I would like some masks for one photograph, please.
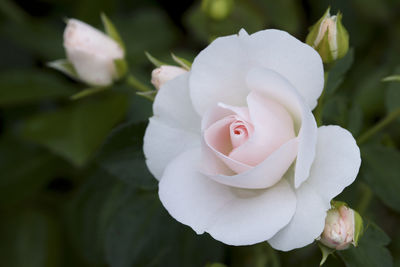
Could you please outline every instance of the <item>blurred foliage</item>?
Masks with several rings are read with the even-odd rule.
[[[349,129],[356,138],[400,105],[400,82],[381,82],[382,78],[400,73],[400,2],[396,0],[302,0],[236,0],[222,16],[212,17],[199,1],[187,1],[178,5],[169,1],[141,0],[1,0],[0,6],[0,169],[2,174],[0,180],[0,255],[1,265],[9,267],[109,266],[118,267],[141,266],[318,266],[320,253],[315,245],[285,253],[273,250],[265,244],[249,247],[227,247],[206,235],[198,236],[187,227],[175,222],[161,206],[157,194],[157,183],[146,168],[142,148],[142,139],[151,111],[151,102],[136,95],[134,91],[122,83],[116,84],[112,89],[73,102],[68,98],[86,87],[46,67],[46,63],[64,57],[62,38],[65,18],[74,17],[101,28],[100,12],[104,12],[113,22],[125,43],[130,72],[148,87],[152,66],[143,53],[147,51],[162,61],[171,62],[170,52],[190,60],[213,39],[221,35],[236,34],[242,27],[250,33],[267,28],[275,28],[287,31],[304,41],[308,27],[318,20],[330,4],[333,14],[339,10],[344,14],[343,23],[350,33],[351,52],[330,69],[321,115],[323,124],[337,124]],[[359,247],[338,253],[328,259],[326,266],[393,266],[400,266],[400,168],[400,120],[396,120],[361,146],[363,161],[359,179],[339,197],[358,210],[370,222]]]

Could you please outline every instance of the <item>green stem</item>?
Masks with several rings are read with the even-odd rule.
[[[321,126],[322,124],[322,116],[324,101],[325,91],[329,74],[328,70],[327,72],[324,73],[324,90],[323,90],[321,95],[318,100],[318,104],[316,108],[315,109],[314,113],[317,124],[317,126]]]
[[[141,93],[136,93],[139,95],[148,99],[152,101],[154,101],[154,96],[150,94],[155,91],[149,87],[141,82],[133,76],[131,75],[129,75],[126,80],[127,84],[134,88],[135,89]]]
[[[374,135],[380,131],[385,127],[395,120],[397,118],[400,116],[400,108],[398,108],[391,112],[383,119],[371,128],[358,137],[357,140],[358,145],[360,145],[364,143]]]

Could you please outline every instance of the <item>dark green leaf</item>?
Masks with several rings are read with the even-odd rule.
[[[119,208],[110,226],[106,239],[106,251],[108,263],[113,267],[148,266],[185,266],[202,267],[207,263],[221,260],[222,252],[222,247],[220,243],[212,239],[208,235],[197,236],[194,231],[178,223],[170,217],[166,211],[161,205],[157,195],[153,193],[139,192],[131,192],[129,199]]]
[[[346,55],[341,59],[337,61],[329,71],[328,79],[327,81],[325,91],[326,89],[326,94],[331,95],[334,93],[344,80],[346,74],[352,65],[354,60],[354,49],[351,48]]]
[[[10,137],[3,137],[0,141],[0,171],[2,174],[0,178],[0,206],[9,205],[25,199],[40,191],[55,174],[60,162],[55,156],[22,143]]]
[[[57,224],[49,217],[41,212],[33,211],[26,211],[9,218],[2,218],[0,225],[0,251],[1,265],[9,267],[56,267],[61,266],[62,261],[60,259],[61,254],[60,233]]]
[[[98,161],[101,166],[102,167],[111,174],[129,184],[140,187],[146,187],[155,188],[156,186],[155,179],[149,172],[145,163],[143,152],[143,139],[146,123],[136,123],[138,124],[129,123],[120,126],[113,131],[98,155]]]
[[[79,101],[68,107],[51,112],[42,113],[34,116],[27,121],[23,128],[23,136],[28,139],[44,146],[56,153],[64,157],[73,163],[79,166],[85,164],[93,153],[102,143],[112,128],[117,122],[121,121],[125,114],[127,109],[127,98],[123,95],[110,93],[98,98],[88,99]]]
[[[372,145],[362,148],[363,164],[362,173],[364,178],[374,193],[378,195],[386,205],[397,211],[400,211],[400,181],[399,177],[400,169],[400,152],[393,148],[386,147],[379,145]]]
[[[55,77],[42,71],[26,70],[23,71],[19,70],[9,71],[0,73],[0,106],[6,106],[18,104],[24,104],[30,102],[41,101],[39,100],[66,97],[74,93],[75,91],[73,87],[67,85]]]
[[[358,247],[352,247],[339,253],[345,262],[347,267],[381,267],[383,266],[388,267],[393,266],[393,260],[391,255],[389,251],[385,246],[389,244],[390,240],[389,238],[379,227],[372,223],[370,223],[367,228],[364,234],[361,238]]]

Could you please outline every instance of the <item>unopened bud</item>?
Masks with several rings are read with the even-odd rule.
[[[321,236],[320,242],[324,245],[330,248],[338,250],[343,250],[348,248],[350,244],[357,245],[359,237],[362,231],[362,220],[359,214],[355,211],[348,207],[342,202],[335,202],[332,207],[327,213],[324,230]]]
[[[122,62],[124,57],[124,52],[122,47],[114,40],[102,32],[83,22],[75,19],[69,19],[64,34],[64,45],[67,55],[67,59],[73,66],[78,78],[90,85],[99,86],[105,86],[109,85],[120,76],[118,72],[119,66],[116,66],[116,62]]]
[[[164,65],[160,67],[153,70],[152,73],[151,83],[155,86],[157,90],[161,88],[163,84],[170,80],[171,80],[178,76],[187,72],[188,71],[180,67],[172,66],[168,65]]]
[[[336,15],[332,16],[330,14],[330,7],[328,9],[320,20],[314,25],[310,29],[310,31],[306,39],[306,43],[315,48],[320,55],[324,63],[330,63],[345,56],[348,51],[349,45],[349,36],[347,31],[342,24],[342,15],[340,12]]]
[[[230,15],[234,6],[234,1],[232,0],[203,0],[201,5],[203,12],[204,12],[213,19],[217,20],[221,20],[224,19]]]

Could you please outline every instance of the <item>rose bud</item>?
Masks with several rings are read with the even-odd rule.
[[[68,62],[72,64],[76,75],[78,79],[92,86],[107,86],[120,77],[122,73],[120,73],[120,65],[116,63],[123,63],[124,51],[120,44],[116,41],[102,32],[83,22],[75,19],[69,19],[64,34],[64,45],[66,52]]]
[[[178,76],[187,72],[187,70],[183,69],[184,68],[168,65],[164,65],[157,68],[152,71],[152,75],[151,82],[156,88],[158,91],[162,86],[162,85],[168,81],[173,79]]]
[[[315,25],[310,28],[310,31],[305,42],[317,50],[323,60],[324,63],[330,63],[345,56],[348,50],[349,46],[349,36],[347,31],[342,24],[342,15],[340,12],[336,15],[332,16],[330,14],[330,7],[323,16]]]
[[[203,0],[201,6],[203,12],[213,19],[218,20],[222,20],[229,16],[231,13],[233,9],[234,5],[234,1],[232,0]]]
[[[343,250],[348,248],[350,244],[352,244],[357,247],[358,239],[362,231],[363,226],[361,216],[355,211],[348,207],[342,202],[334,202],[333,206],[327,213],[324,230],[321,236],[320,242],[324,245],[330,248],[338,250]]]

